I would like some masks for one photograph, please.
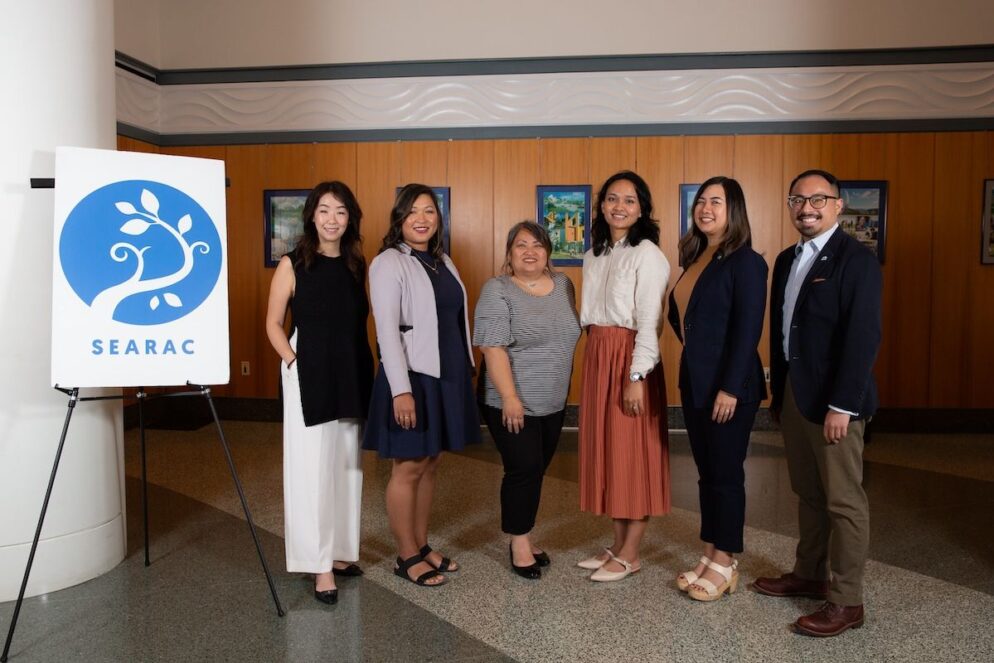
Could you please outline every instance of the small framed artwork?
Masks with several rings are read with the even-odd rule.
[[[885,255],[887,197],[887,182],[872,180],[839,181],[840,195],[845,205],[838,219],[841,228],[848,234],[854,237],[876,254],[880,263],[884,263]]]
[[[443,251],[451,257],[451,247],[450,243],[451,239],[450,200],[450,187],[431,187],[438,201],[439,208],[438,212],[442,222],[442,226],[441,231],[442,235]],[[396,187],[396,194],[401,191],[402,187]]]
[[[683,237],[690,229],[692,224],[692,217],[694,202],[694,198],[698,189],[700,188],[700,184],[691,184],[685,183],[680,185],[680,198],[679,235],[678,239]]]
[[[538,185],[536,197],[537,201],[536,220],[547,229],[552,243],[552,252],[550,259],[553,265],[582,265],[583,254],[590,246],[591,206],[591,185]]]
[[[994,179],[986,179],[984,183],[982,225],[982,241],[981,264],[994,264]]]
[[[281,257],[293,250],[303,231],[303,223],[302,216],[304,205],[311,190],[305,189],[296,190],[264,190],[265,235],[264,240],[264,267],[276,267]]]

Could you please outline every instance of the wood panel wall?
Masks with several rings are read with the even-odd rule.
[[[227,194],[232,383],[216,390],[218,395],[268,399],[277,396],[278,361],[265,336],[262,324],[272,271],[263,266],[263,189],[307,188],[324,179],[341,179],[353,188],[364,211],[363,230],[367,259],[374,257],[385,232],[396,186],[412,181],[451,188],[452,252],[474,305],[481,285],[501,267],[507,229],[519,220],[535,218],[535,185],[591,183],[595,191],[611,173],[630,168],[644,176],[653,191],[656,218],[661,222],[661,246],[673,270],[671,284],[677,274],[678,184],[695,183],[720,173],[738,178],[746,193],[755,247],[771,264],[780,250],[797,239],[783,201],[794,174],[813,167],[827,169],[843,179],[883,179],[889,182],[883,305],[884,338],[876,368],[883,407],[994,408],[994,267],[979,264],[979,238],[983,179],[994,178],[994,132],[596,138],[220,146],[161,148],[119,136],[118,149],[224,159],[231,184]],[[661,338],[669,404],[679,404],[675,375],[680,348],[668,327]],[[583,345],[581,339],[569,401],[577,402]],[[565,268],[579,290],[582,286],[580,268]],[[768,322],[760,351],[767,362]],[[241,376],[241,361],[250,362],[250,376]]]

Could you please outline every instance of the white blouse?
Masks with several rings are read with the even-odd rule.
[[[660,360],[659,341],[663,320],[663,298],[666,291],[671,267],[658,246],[645,239],[636,246],[630,246],[624,238],[597,257],[591,249],[584,254],[583,265],[582,300],[580,321],[583,328],[590,325],[623,327],[637,331],[630,370],[646,375]]]

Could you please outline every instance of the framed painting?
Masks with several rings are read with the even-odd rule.
[[[680,189],[680,198],[679,233],[678,240],[684,236],[691,228],[694,199],[697,191],[700,187],[700,184],[685,183],[679,185]]]
[[[549,234],[553,249],[550,260],[553,265],[582,265],[583,254],[590,246],[591,206],[591,185],[538,185],[536,197],[536,219],[539,224],[544,226]]]
[[[984,181],[984,188],[983,199],[981,260],[981,264],[994,264],[994,179],[988,179]]]
[[[887,182],[875,180],[850,180],[839,182],[840,197],[846,205],[838,219],[841,228],[848,234],[854,237],[876,254],[880,263],[884,263],[885,253],[887,199]]]
[[[309,188],[298,190],[264,190],[264,203],[265,232],[264,241],[264,267],[276,267],[282,256],[292,251],[303,232],[303,224],[302,215],[305,202],[310,192]]]

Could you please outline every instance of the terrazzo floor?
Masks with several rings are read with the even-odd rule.
[[[871,506],[872,541],[867,573],[865,626],[832,639],[810,639],[790,633],[788,623],[817,606],[817,601],[768,598],[745,589],[712,605],[690,601],[673,587],[673,577],[698,557],[696,473],[684,434],[671,433],[672,514],[650,523],[640,573],[620,583],[592,584],[574,563],[609,541],[609,521],[578,512],[576,435],[567,431],[546,480],[535,538],[554,560],[538,583],[518,578],[509,572],[506,539],[499,531],[500,459],[490,441],[443,459],[434,513],[432,545],[459,560],[462,568],[445,587],[424,590],[392,575],[393,548],[382,499],[390,464],[366,453],[361,562],[367,574],[359,579],[339,579],[340,604],[328,608],[313,600],[311,579],[283,570],[281,432],[280,424],[225,422],[224,426],[287,616],[277,617],[212,425],[191,432],[149,431],[152,566],[142,563],[137,430],[126,433],[129,546],[126,560],[110,573],[81,585],[25,601],[9,661],[591,661],[994,661],[994,545],[994,436],[876,435],[866,454],[866,484]],[[756,432],[747,462],[747,551],[739,559],[744,581],[789,569],[796,540],[796,500],[790,491],[779,433]],[[0,602],[0,628],[5,635],[14,606]]]

